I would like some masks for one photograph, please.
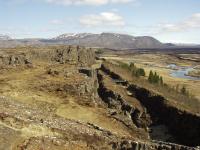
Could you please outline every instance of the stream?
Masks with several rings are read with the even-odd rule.
[[[189,71],[191,71],[196,67],[181,67],[174,64],[171,64],[166,67],[174,70],[172,72],[171,70],[170,76],[178,78],[186,79],[193,80],[200,80],[200,78],[196,77],[189,76],[187,75]]]

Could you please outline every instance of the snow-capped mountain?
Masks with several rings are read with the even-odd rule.
[[[8,37],[10,36],[0,34],[0,40],[10,40],[11,38],[12,37]]]
[[[66,33],[68,34],[63,34],[55,38],[52,39],[58,40],[62,40],[76,38],[83,38],[87,36],[92,35],[91,33]]]
[[[152,37],[147,36],[139,37],[135,37],[130,35],[114,33],[105,33],[97,34],[85,33],[81,33],[79,34],[64,34],[52,39],[55,42],[59,42],[63,44],[77,45],[89,47],[100,47],[114,49],[128,49],[147,48],[160,48],[166,46],[154,38]]]

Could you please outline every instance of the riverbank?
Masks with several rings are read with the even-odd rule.
[[[193,80],[200,80],[200,72],[199,72],[193,68],[196,68],[191,66],[185,67],[178,66],[174,65],[176,66],[174,67],[178,69],[173,69],[173,72],[172,70],[170,74],[172,77],[179,78]]]
[[[189,71],[187,75],[193,77],[198,78],[200,81],[200,70],[191,70],[193,71]]]

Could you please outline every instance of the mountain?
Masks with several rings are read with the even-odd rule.
[[[10,40],[11,38],[12,37],[8,37],[10,36],[0,34],[0,40]]]
[[[178,49],[184,49],[188,50],[193,49],[200,49],[200,45],[193,45],[195,44],[190,45],[167,43],[163,43],[152,37],[148,36],[133,36],[125,34],[109,33],[94,34],[90,33],[70,33],[66,34],[63,34],[51,39],[12,39],[8,36],[4,35],[0,35],[0,47],[13,47],[17,46],[38,45],[57,45],[61,44],[66,45],[76,45],[88,47],[92,47],[105,48],[116,50],[137,49],[158,49],[162,50],[173,49],[171,50]]]
[[[67,44],[78,45],[89,47],[100,47],[112,49],[129,49],[148,48],[161,48],[165,47],[165,45],[154,38],[153,37],[145,36],[136,37],[129,35],[112,33],[92,34],[87,33],[84,33],[80,34],[64,34],[52,39],[55,42],[59,42],[63,44]]]
[[[16,47],[17,46],[26,46],[35,45],[33,46],[38,45],[47,45],[49,44],[39,41],[42,39],[15,39],[7,38],[3,38],[1,39],[0,40],[0,48]]]
[[[52,39],[59,40],[67,40],[77,38],[85,38],[85,37],[90,35],[94,35],[95,34],[87,33],[78,33],[80,34],[72,33],[66,33],[68,34],[63,34],[55,38]]]
[[[188,44],[182,43],[179,43],[175,44],[176,46],[183,47],[200,47],[200,44]]]

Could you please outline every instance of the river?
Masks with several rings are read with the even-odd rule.
[[[175,64],[171,64],[166,67],[173,69],[173,71],[171,71],[170,75],[173,77],[185,79],[194,80],[200,80],[200,78],[196,77],[192,77],[187,75],[189,71],[191,71],[196,67],[184,67],[176,66]]]

